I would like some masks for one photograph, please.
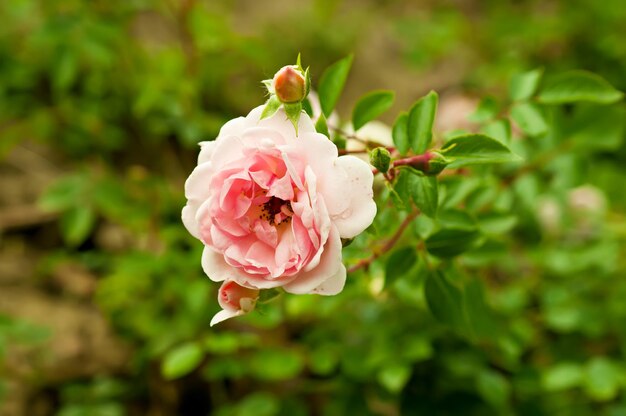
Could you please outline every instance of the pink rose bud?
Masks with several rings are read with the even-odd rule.
[[[253,310],[256,302],[259,296],[259,290],[241,286],[235,282],[230,280],[226,280],[219,289],[218,296],[218,301],[223,310],[217,313],[213,318],[211,322],[211,326],[235,316],[239,316],[247,313]]]
[[[274,76],[272,83],[275,93],[279,100],[284,103],[296,103],[302,101],[306,95],[306,80],[303,73],[294,65],[282,67]]]

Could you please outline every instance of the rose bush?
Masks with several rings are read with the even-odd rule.
[[[182,212],[183,221],[189,232],[205,244],[202,260],[203,269],[212,280],[219,282],[227,280],[249,289],[267,289],[280,287],[289,293],[335,295],[343,289],[347,271],[342,262],[342,239],[355,237],[370,225],[376,213],[372,190],[373,174],[368,164],[353,156],[339,156],[336,146],[325,136],[316,132],[311,118],[303,112],[298,123],[298,135],[282,108],[271,117],[261,120],[263,107],[257,107],[247,116],[231,120],[223,126],[216,140],[202,143],[197,166],[186,181],[185,192],[188,201]]]

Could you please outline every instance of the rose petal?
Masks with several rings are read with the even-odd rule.
[[[226,263],[222,254],[216,252],[209,247],[204,247],[201,263],[203,270],[208,277],[213,281],[217,282],[221,282],[227,279],[235,280],[239,285],[246,286],[242,282],[247,279],[247,275],[238,269],[231,266]]]
[[[331,229],[327,244],[324,247],[320,262],[317,267],[310,271],[298,273],[293,281],[283,286],[286,292],[297,294],[304,294],[313,293],[314,289],[318,287],[331,278],[337,275],[340,267],[343,267],[342,262],[342,247],[340,238],[337,229],[333,226]]]
[[[336,226],[342,238],[353,238],[367,228],[372,222],[377,212],[377,208],[373,198],[373,176],[371,167],[361,160],[352,156],[340,156],[336,162],[336,166],[344,170],[347,175],[347,180],[342,197],[349,201],[349,206],[344,210],[340,212],[331,212],[331,219]]]
[[[331,277],[325,281],[319,286],[313,289],[312,292],[313,293],[321,295],[335,295],[341,292],[345,285],[347,272],[345,267],[342,263],[336,274]]]
[[[182,211],[182,219],[185,226],[194,237],[200,239],[200,226],[196,218],[197,213],[200,207],[210,195],[209,185],[212,175],[210,163],[204,163],[194,169],[185,183],[185,195],[188,200],[187,204]]]
[[[204,141],[199,143],[201,149],[198,156],[198,165],[207,162],[211,159],[216,142],[214,141]],[[230,120],[233,121],[235,120]]]
[[[195,219],[195,215],[198,208],[192,207],[189,203],[182,209],[182,220],[184,225],[190,233],[192,235],[197,239],[201,239],[199,225]]]
[[[238,316],[243,315],[245,312],[241,310],[235,311],[225,310],[221,310],[215,315],[214,316],[210,322],[210,326],[213,326],[228,319]]]

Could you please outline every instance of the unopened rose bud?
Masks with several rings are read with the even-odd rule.
[[[241,286],[234,281],[226,280],[219,289],[218,296],[218,302],[223,310],[217,313],[213,318],[210,324],[212,326],[227,319],[245,314],[253,310],[259,297],[259,290]]]
[[[445,169],[449,162],[444,156],[437,152],[429,152],[428,168],[425,173],[428,175],[436,175]]]
[[[279,100],[284,103],[296,103],[302,101],[306,96],[307,91],[306,78],[305,76],[298,67],[299,66],[291,65],[282,68],[276,73],[272,81],[272,85],[275,93]]]
[[[239,285],[233,281],[226,281],[219,290],[218,301],[221,307],[226,310],[231,310],[235,311],[240,310],[244,312],[249,312],[254,309],[254,305],[259,295],[259,290],[247,288]]]
[[[370,151],[369,156],[370,160],[370,164],[380,171],[382,173],[386,173],[389,169],[391,158],[391,154],[386,148],[382,147],[377,147]]]

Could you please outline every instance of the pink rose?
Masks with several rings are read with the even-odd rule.
[[[218,293],[218,302],[223,310],[217,313],[212,319],[210,325],[212,326],[227,319],[247,313],[253,310],[260,290],[243,287],[233,281],[227,280],[221,286]]]
[[[373,174],[368,164],[352,156],[338,156],[337,148],[327,137],[316,132],[311,120],[304,112],[300,118],[297,138],[293,127],[281,108],[273,117],[260,120],[263,107],[257,107],[248,116],[231,120],[223,126],[216,140],[202,143],[198,164],[186,182],[185,191],[188,202],[182,213],[183,222],[192,235],[201,240],[205,245],[202,261],[204,271],[214,281],[231,280],[246,288],[261,289],[281,287],[288,292],[298,294],[313,293],[333,296],[343,289],[347,271],[342,263],[341,238],[353,238],[370,225],[376,213],[372,190]]]

